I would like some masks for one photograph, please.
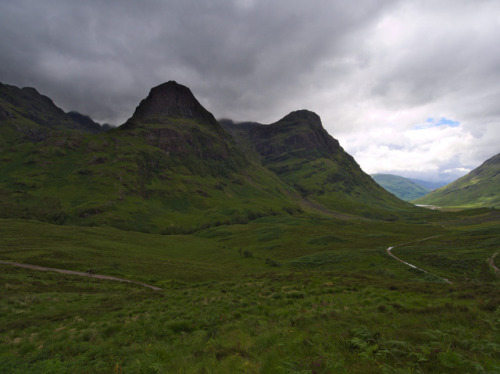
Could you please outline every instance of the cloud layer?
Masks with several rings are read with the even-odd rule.
[[[400,1],[361,0],[354,2],[312,0],[308,2],[283,0],[154,1],[137,2],[131,0],[70,2],[62,0],[17,0],[0,4],[0,81],[20,86],[33,86],[50,97],[65,110],[78,110],[101,122],[123,123],[152,87],[169,80],[175,80],[190,87],[202,104],[216,116],[267,123],[274,122],[292,110],[306,108],[319,113],[327,129],[356,159],[367,173],[388,172],[427,179],[454,179],[500,151],[500,50],[497,46],[500,33],[500,3],[488,0]],[[458,125],[429,126],[428,118],[451,120]]]

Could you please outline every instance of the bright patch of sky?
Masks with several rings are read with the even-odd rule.
[[[445,118],[446,117],[441,117],[440,119],[430,118],[427,119],[425,124],[419,124],[413,127],[417,130],[422,129],[427,129],[429,128],[442,126],[457,127],[460,125],[460,122]]]

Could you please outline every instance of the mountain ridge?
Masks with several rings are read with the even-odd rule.
[[[79,114],[80,118],[76,119],[72,114],[66,113],[60,108],[48,97],[39,93],[35,88],[29,87],[22,88],[2,83],[0,83],[0,144],[13,144],[20,141],[25,140],[37,142],[45,139],[49,137],[51,133],[59,131],[76,131],[84,133],[97,133],[101,131],[100,125],[92,121],[92,126],[88,121],[82,124],[81,120],[86,117],[91,121],[89,117]]]
[[[376,183],[361,169],[352,156],[343,150],[338,141],[325,130],[318,114],[305,110],[299,110],[290,113],[274,123],[267,125],[250,122],[239,123],[229,120],[221,121],[222,126],[234,137],[237,144],[252,158],[257,159],[284,181],[296,189],[302,197],[323,205],[327,208],[343,212],[353,212],[368,216],[375,211],[387,218],[391,216],[386,209],[405,209],[408,205],[390,194]]]
[[[34,218],[51,222],[82,225],[107,225],[130,230],[166,233],[190,232],[206,227],[246,222],[263,216],[307,214],[322,215],[340,211],[338,217],[351,216],[374,219],[393,220],[411,211],[412,206],[397,199],[377,185],[324,129],[319,115],[305,110],[290,113],[272,125],[251,124],[235,130],[242,136],[231,136],[199,102],[188,88],[173,81],[151,88],[147,97],[141,101],[131,118],[122,126],[102,133],[74,132],[69,129],[49,133],[45,139],[34,143],[26,139],[0,153],[0,212],[3,217]]]

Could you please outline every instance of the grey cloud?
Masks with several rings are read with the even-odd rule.
[[[216,116],[267,123],[277,120],[292,110],[306,108],[317,112],[332,135],[361,133],[370,142],[370,134],[382,126],[391,126],[391,132],[408,129],[430,117],[443,116],[461,122],[463,129],[475,137],[477,150],[466,151],[467,158],[477,160],[496,150],[499,140],[500,50],[497,46],[500,32],[500,5],[497,1],[455,0],[432,1],[362,0],[354,2],[317,0],[308,1],[278,0],[183,0],[113,1],[17,0],[0,2],[0,81],[20,86],[33,86],[50,97],[65,110],[78,110],[101,122],[123,123],[152,87],[169,80],[175,80],[190,87],[201,103]],[[407,111],[408,124],[377,117],[382,113],[389,118],[397,118],[402,111]],[[465,166],[465,155],[453,167]],[[405,144],[394,144],[394,150],[405,148]]]
[[[307,80],[311,78],[320,63],[346,48],[345,37],[368,26],[390,2],[381,5],[373,1],[365,1],[351,5],[339,2],[316,1],[305,3],[296,1],[250,2],[246,7],[237,2],[226,1],[108,2],[90,1],[78,3],[54,0],[40,2],[21,0],[13,4],[1,4],[0,27],[3,35],[2,46],[7,46],[0,58],[0,78],[15,84],[37,86],[64,107],[88,112],[92,117],[122,120],[145,94],[149,88],[170,79],[174,79],[189,86],[202,97],[210,102],[216,115],[239,115],[265,117],[266,111],[274,112],[285,103],[290,95],[300,95],[301,86],[310,84]]]

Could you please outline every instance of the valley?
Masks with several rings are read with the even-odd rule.
[[[500,242],[500,212],[493,206],[431,210],[400,200],[377,184],[323,127],[320,116],[307,110],[294,111],[272,124],[218,120],[200,104],[188,88],[171,81],[153,88],[125,124],[111,130],[79,115],[65,113],[35,90],[0,86],[0,121],[0,372],[13,373],[427,373],[483,373],[500,371],[500,307],[498,261]],[[496,168],[488,168],[490,176],[486,191],[493,196]]]
[[[472,213],[436,213],[425,223],[346,221],[279,216],[258,219],[250,223],[211,228],[189,235],[156,235],[102,227],[86,228],[4,218],[0,226],[0,258],[6,260],[83,272],[90,267],[97,273],[153,285],[162,289],[155,291],[137,284],[24,269],[1,264],[1,371],[44,372],[78,372],[83,365],[92,372],[201,372],[205,370],[255,372],[367,372],[412,370],[418,372],[495,371],[499,363],[498,275],[486,262],[498,251],[500,223],[497,216],[485,209]],[[385,252],[388,244],[407,243],[397,247],[397,257],[429,272],[424,272],[396,261]]]

